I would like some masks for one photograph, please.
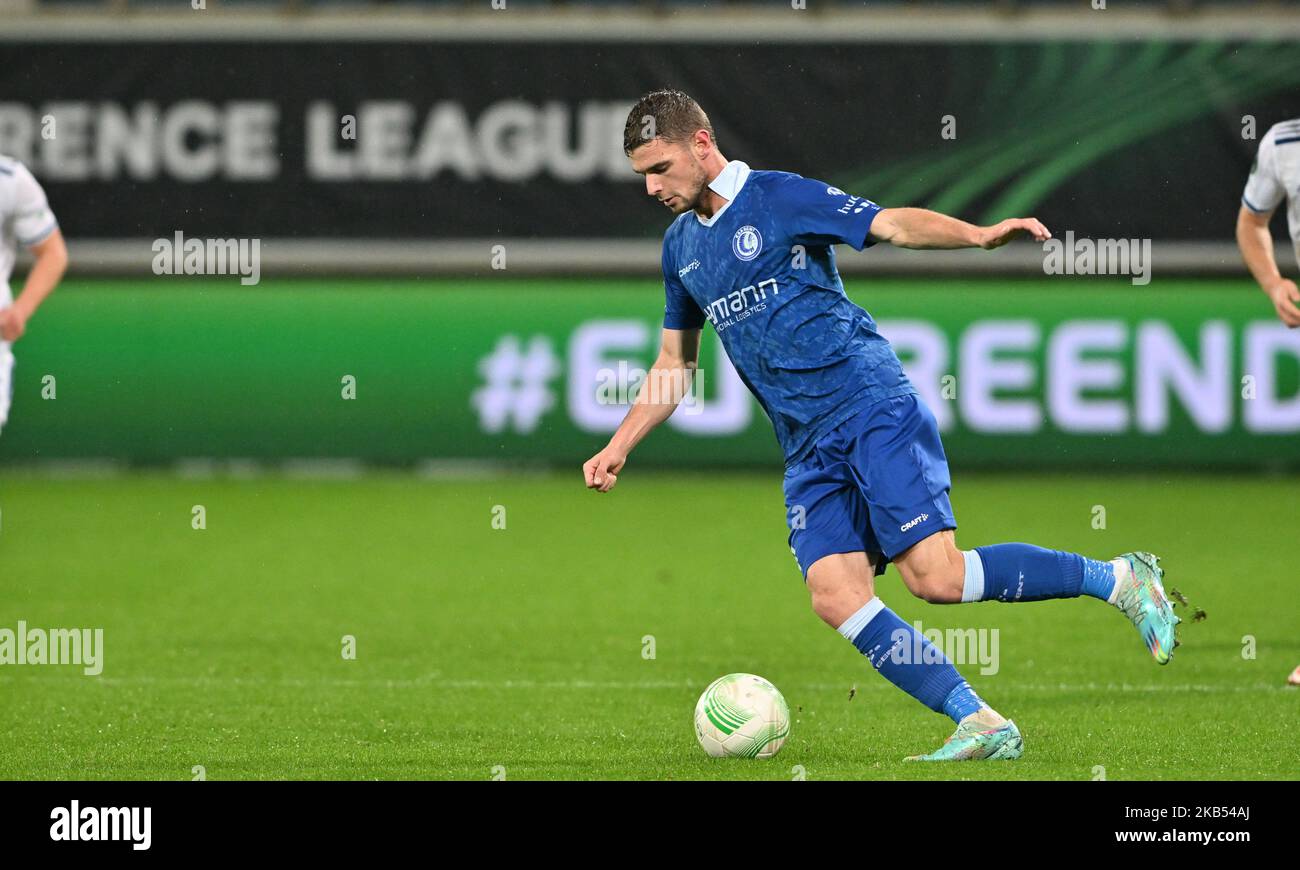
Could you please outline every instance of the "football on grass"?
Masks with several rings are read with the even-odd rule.
[[[790,727],[789,709],[781,693],[773,684],[759,676],[743,673],[732,673],[715,680],[702,694],[695,708],[695,732],[701,746],[711,757],[769,758],[777,754],[788,736]]]

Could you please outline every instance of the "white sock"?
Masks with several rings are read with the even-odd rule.
[[[962,598],[962,602],[979,601],[983,599],[985,583],[984,568],[982,560],[975,550],[962,551],[965,565]]]
[[[996,728],[1006,724],[1007,720],[989,706],[985,705],[975,712],[962,719],[962,724],[970,721],[974,721],[987,726]]]
[[[885,606],[879,598],[873,597],[841,625],[836,630],[850,642],[854,642],[861,631]]]
[[[1118,606],[1117,604],[1121,585],[1126,582],[1131,578],[1131,568],[1127,560],[1117,558],[1110,563],[1114,566],[1116,581],[1111,593],[1107,600],[1110,604]]]

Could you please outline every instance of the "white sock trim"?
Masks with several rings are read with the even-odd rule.
[[[872,619],[884,609],[883,601],[877,597],[873,597],[856,612],[845,621],[837,630],[842,635],[851,642],[855,641],[858,635]]]
[[[962,598],[962,603],[983,600],[985,584],[984,566],[978,553],[974,550],[962,551],[965,564]]]
[[[1131,567],[1126,560],[1118,559],[1110,561],[1114,569],[1115,578],[1115,582],[1110,595],[1107,600],[1108,603],[1117,606],[1118,599],[1121,585],[1131,572]]]

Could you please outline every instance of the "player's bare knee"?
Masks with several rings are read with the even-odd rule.
[[[899,566],[899,572],[904,584],[909,591],[916,597],[926,601],[930,601],[935,590],[931,576],[924,571],[914,568]]]
[[[843,585],[836,576],[829,571],[824,569],[815,572],[810,570],[807,580],[807,584],[810,596],[810,604],[814,612],[824,621],[830,622],[834,617],[840,608],[840,601],[843,596]]]
[[[813,611],[825,622],[836,629],[874,596],[874,570],[872,564],[863,553],[855,554],[835,554],[817,561],[808,571],[807,582]]]
[[[841,602],[841,595],[835,592],[822,590],[811,590],[811,607],[818,617],[834,627],[841,623],[835,622],[835,618],[843,608]]]
[[[812,597],[812,607],[817,616],[830,627],[837,629],[874,597],[873,593],[857,590],[842,589],[834,592],[815,592]]]
[[[964,581],[964,567],[961,563],[955,564],[945,561],[919,565],[900,566],[899,570],[905,584],[911,593],[921,599],[931,603],[953,603],[961,601]]]
[[[951,530],[946,530],[927,537],[896,557],[896,564],[904,583],[912,594],[930,603],[954,603],[961,602],[965,577],[965,560],[955,544],[955,538]]]

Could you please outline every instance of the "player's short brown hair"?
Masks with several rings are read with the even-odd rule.
[[[641,97],[629,113],[624,130],[624,151],[629,155],[638,147],[656,138],[673,143],[688,141],[699,129],[707,130],[716,145],[716,136],[708,117],[696,101],[684,92],[665,89],[650,92]]]

